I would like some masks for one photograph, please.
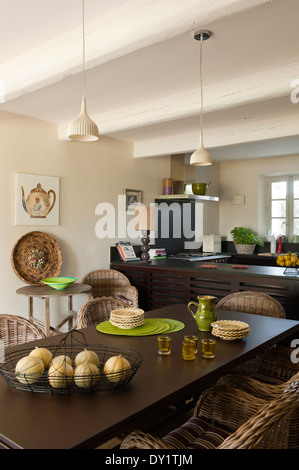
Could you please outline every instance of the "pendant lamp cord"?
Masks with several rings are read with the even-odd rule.
[[[203,144],[203,93],[202,74],[202,53],[203,37],[203,33],[201,33],[200,44],[200,80],[201,98],[201,106],[200,117],[201,135],[200,133],[201,141],[202,146]]]
[[[84,9],[85,11],[84,4],[84,0],[82,0],[82,26],[83,44],[83,55],[82,53],[83,59],[83,97],[85,97],[85,16]]]

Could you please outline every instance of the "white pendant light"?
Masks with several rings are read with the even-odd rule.
[[[212,164],[212,158],[208,151],[204,148],[203,141],[203,127],[202,123],[203,105],[203,97],[202,74],[202,48],[203,40],[206,40],[210,38],[211,34],[209,31],[201,30],[194,33],[194,39],[200,40],[200,78],[201,100],[200,123],[201,128],[200,137],[200,141],[198,149],[191,155],[190,161],[190,165],[199,166],[207,166]]]
[[[69,125],[68,132],[68,137],[72,140],[84,142],[96,141],[99,137],[99,131],[97,125],[92,120],[89,116],[86,110],[85,84],[85,27],[84,4],[84,0],[82,0],[82,14],[83,36],[83,95],[82,102],[81,111],[77,118]]]

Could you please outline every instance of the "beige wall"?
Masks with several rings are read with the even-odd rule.
[[[271,176],[298,173],[299,170],[298,155],[286,156],[224,162],[220,164],[220,214],[219,218],[220,230],[220,234],[225,238],[231,240],[230,231],[234,226],[245,226],[257,232],[265,238],[265,218],[264,177]],[[232,205],[231,200],[232,196],[238,194],[245,195],[245,205]]]
[[[1,150],[0,169],[0,206],[1,220],[0,243],[0,313],[11,313],[27,317],[27,301],[25,297],[16,295],[16,289],[25,285],[15,274],[11,265],[11,252],[16,241],[23,235],[34,230],[41,230],[54,237],[59,244],[63,254],[63,264],[61,275],[74,276],[80,279],[89,271],[99,268],[107,268],[109,264],[109,246],[114,244],[117,239],[98,239],[95,233],[95,226],[99,216],[95,215],[95,207],[102,202],[108,202],[117,205],[117,195],[122,194],[125,188],[143,190],[143,202],[148,203],[152,202],[157,194],[161,194],[163,177],[170,177],[170,158],[140,159],[133,159],[133,146],[128,143],[102,137],[99,143],[86,143],[62,142],[58,140],[57,126],[29,118],[0,111],[0,145]],[[60,177],[60,226],[14,226],[14,183],[15,173],[22,173]],[[67,299],[59,299],[59,302],[51,302],[51,309],[53,313],[53,324],[60,322],[67,308]],[[34,304],[38,318],[42,318],[43,304],[37,299]],[[86,300],[86,296],[76,296],[73,304],[77,308]]]

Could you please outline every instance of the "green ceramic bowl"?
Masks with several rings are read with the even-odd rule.
[[[57,290],[61,290],[64,289],[76,281],[77,281],[77,278],[73,277],[54,277],[56,278],[51,278],[43,279],[41,282]]]
[[[205,195],[206,193],[207,188],[208,184],[204,183],[192,183],[192,191],[194,195]]]

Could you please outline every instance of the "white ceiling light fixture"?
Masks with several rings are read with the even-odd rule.
[[[97,126],[94,121],[90,118],[86,110],[86,104],[85,87],[86,83],[85,62],[85,25],[84,4],[84,0],[82,0],[82,14],[83,36],[83,94],[81,110],[79,116],[69,125],[68,132],[68,138],[75,141],[88,142],[95,141],[99,139],[99,131]]]
[[[207,166],[212,164],[212,158],[208,151],[204,148],[203,141],[203,127],[202,123],[203,119],[202,117],[203,113],[203,88],[202,81],[203,83],[202,76],[202,47],[203,41],[209,39],[211,35],[210,31],[205,30],[201,30],[194,33],[194,39],[200,42],[200,81],[201,99],[200,122],[200,143],[198,148],[191,156],[190,161],[190,165],[199,166]]]

